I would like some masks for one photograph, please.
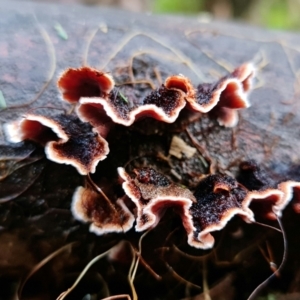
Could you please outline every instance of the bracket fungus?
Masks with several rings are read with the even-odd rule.
[[[174,184],[163,175],[151,168],[143,168],[135,171],[136,178],[130,177],[123,168],[118,168],[118,173],[123,181],[122,186],[126,194],[135,204],[137,208],[137,217],[135,229],[138,231],[142,231],[156,226],[168,207],[175,207],[181,216],[184,226],[190,223],[188,211],[195,199],[191,192],[187,189]]]
[[[45,146],[45,152],[48,159],[58,163],[68,164],[74,166],[81,175],[85,175],[89,173],[94,173],[98,162],[106,158],[109,151],[108,144],[88,123],[82,123],[76,116],[60,114],[52,117],[36,114],[27,114],[20,120],[5,125],[4,129],[8,140],[15,143],[25,140],[32,140]]]
[[[76,106],[75,112],[78,116],[61,114],[51,117],[32,113],[25,115],[23,119],[6,125],[5,130],[9,141],[16,142],[28,139],[44,145],[47,157],[55,162],[73,165],[82,176],[96,171],[97,164],[106,158],[109,152],[108,144],[105,139],[114,124],[119,124],[128,127],[141,118],[150,117],[166,123],[172,123],[176,121],[181,111],[186,107],[193,112],[208,113],[217,117],[219,124],[229,127],[236,126],[238,119],[237,110],[249,107],[247,95],[251,89],[255,70],[253,64],[246,63],[214,83],[202,83],[195,88],[187,77],[180,75],[169,76],[161,86],[155,89],[144,87],[137,89],[134,83],[122,84],[116,87],[113,77],[109,74],[87,67],[66,70],[59,78],[58,85],[64,100]],[[98,235],[110,232],[125,232],[132,228],[134,221],[136,221],[135,231],[142,231],[156,226],[168,207],[172,207],[180,216],[188,237],[188,244],[197,248],[207,249],[212,247],[214,243],[213,231],[221,230],[233,216],[239,215],[247,222],[254,222],[256,213],[270,219],[280,217],[282,211],[291,199],[294,190],[296,194],[300,192],[300,183],[293,181],[286,181],[276,184],[252,161],[241,163],[238,179],[222,174],[203,174],[194,192],[170,181],[167,177],[150,167],[134,169],[135,175],[131,176],[121,167],[117,168],[125,195],[112,202],[102,194],[89,187],[78,187],[73,196],[71,211],[77,220],[90,223],[90,230]],[[132,205],[137,208],[129,209]]]
[[[118,199],[114,204],[100,194],[90,188],[85,188],[80,186],[76,190],[73,196],[71,208],[74,218],[80,221],[91,223],[89,231],[99,235],[112,232],[125,232],[131,229],[135,220],[133,215],[127,207],[125,203],[125,199]]]
[[[287,181],[279,184],[277,189],[269,186],[270,182],[265,173],[252,161],[242,163],[239,179],[244,183],[247,176],[248,188],[247,188],[235,179],[227,175],[216,174],[204,176],[201,180],[193,193],[188,189],[177,185],[173,183],[166,177],[152,168],[134,169],[135,176],[131,177],[122,167],[118,169],[119,175],[123,181],[122,186],[126,194],[135,204],[137,208],[136,226],[135,227],[137,231],[143,231],[156,226],[168,207],[174,208],[179,213],[188,236],[188,244],[196,248],[208,249],[214,246],[214,238],[211,233],[223,229],[226,225],[236,214],[248,223],[255,222],[256,213],[262,215],[266,218],[273,220],[281,216],[281,211],[287,204],[291,200],[293,189],[300,191],[300,183],[292,181]],[[248,207],[253,204],[256,205],[258,209]]]
[[[78,69],[69,69],[61,75],[58,82],[58,86],[62,93],[62,98],[68,102],[77,103],[77,113],[80,119],[85,122],[89,122],[96,127],[109,123],[107,117],[113,122],[119,124],[126,126],[132,125],[136,120],[146,117],[150,117],[168,123],[173,123],[177,119],[180,112],[187,104],[190,109],[197,112],[207,113],[213,110],[220,124],[228,127],[232,127],[236,125],[238,121],[237,109],[250,107],[247,98],[247,94],[250,90],[252,86],[252,81],[255,74],[255,70],[252,63],[247,63],[235,69],[232,73],[231,73],[222,78],[215,83],[203,83],[194,88],[192,84],[188,78],[182,75],[175,75],[167,77],[164,83],[158,88],[154,90],[150,88],[136,89],[134,84],[127,84],[114,87],[114,79],[109,75],[91,68],[85,67]]]
[[[245,221],[250,222],[254,221],[254,217],[252,211],[247,206],[245,202],[245,198],[247,194],[247,190],[243,187],[233,178],[226,175],[215,174],[213,175],[209,175],[201,180],[196,188],[194,194],[196,201],[190,209],[193,225],[195,229],[193,233],[190,233],[189,242],[192,246],[204,249],[211,248],[214,244],[214,239],[210,232],[219,230],[225,227],[226,223],[235,215],[241,216]]]
[[[83,98],[80,100],[80,104],[77,110],[80,117],[88,120],[85,112],[89,109],[85,107],[87,106],[91,109],[98,109],[100,115],[106,114],[115,123],[130,127],[136,120],[146,117],[150,117],[168,123],[174,122],[177,118],[180,112],[186,104],[185,97],[185,93],[175,87],[169,88],[165,84],[155,90],[149,90],[148,93],[141,93],[132,86],[128,85],[121,88],[115,88],[107,97],[91,98]]]
[[[75,104],[83,97],[105,97],[114,87],[114,81],[111,75],[104,73],[92,68],[88,67],[81,67],[83,68],[76,69],[70,68],[63,72],[60,77],[57,84],[62,93],[62,96],[64,100],[70,103]]]
[[[238,121],[237,109],[246,108],[250,106],[247,96],[252,87],[252,82],[255,75],[255,70],[254,65],[250,63],[246,63],[237,68],[231,73],[225,76],[216,82],[214,83],[204,83],[197,86],[196,98],[194,102],[189,102],[189,105],[195,110],[202,112],[208,112],[212,111],[212,113],[216,114],[219,124],[228,127],[235,127]]]
[[[241,162],[238,180],[250,191],[247,196],[247,200],[253,202],[255,212],[264,217],[273,220],[281,216],[284,209],[295,195],[295,198],[299,198],[300,184],[299,182],[288,180],[278,183],[271,179],[269,175],[254,161]],[[294,207],[297,213],[297,205]]]
[[[188,189],[174,184],[163,175],[151,168],[144,168],[134,171],[136,176],[133,178],[127,174],[123,168],[118,168],[119,174],[123,181],[122,185],[126,195],[134,202],[137,207],[137,220],[136,231],[142,231],[156,226],[166,209],[169,207],[175,208],[182,218],[182,222],[188,234],[188,243],[197,248],[207,249],[212,247],[214,243],[214,239],[210,232],[222,229],[231,218],[236,214],[240,215],[249,222],[254,220],[252,213],[244,203],[247,192],[245,188],[241,186],[232,178],[228,176],[216,175],[209,175],[201,180],[194,194]]]
[[[178,19],[156,17],[105,10],[72,9],[72,14],[63,13],[59,7],[21,7],[13,14],[12,4],[7,3],[2,11],[0,47],[1,63],[0,84],[6,103],[0,110],[3,133],[0,138],[0,298],[39,299],[152,299],[245,299],[250,295],[251,300],[269,295],[300,297],[300,262],[299,258],[300,240],[296,231],[300,218],[300,141],[299,136],[300,116],[297,110],[300,96],[296,71],[300,68],[300,55],[295,48],[300,41],[298,36],[218,22]],[[53,30],[53,21],[61,23],[69,37],[68,41],[59,41]],[[262,282],[270,274],[275,280]],[[32,9],[38,17],[32,22]],[[126,18],[135,19],[129,25]]]

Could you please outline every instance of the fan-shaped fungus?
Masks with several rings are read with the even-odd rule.
[[[31,140],[45,145],[45,151],[47,158],[58,163],[69,164],[75,167],[81,175],[85,175],[89,173],[94,173],[98,162],[106,158],[109,151],[107,142],[87,123],[83,123],[75,116],[61,114],[51,117],[35,114],[27,114],[23,119],[5,125],[5,132],[9,141],[13,142],[17,142],[25,140]]]

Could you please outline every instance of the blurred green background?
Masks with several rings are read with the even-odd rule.
[[[296,30],[300,30],[300,0],[27,0],[25,1],[50,2],[58,2],[70,4],[78,3],[88,5],[101,5],[112,6],[127,10],[138,12],[143,12],[192,15],[199,15],[204,14],[209,17],[228,20],[240,20],[249,23],[270,28]]]
[[[239,19],[254,24],[272,28],[298,30],[300,29],[300,0],[154,0],[153,12],[158,13],[172,13],[197,14],[207,12],[214,17],[225,19]]]

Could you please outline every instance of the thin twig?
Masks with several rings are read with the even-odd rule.
[[[166,261],[165,264],[168,269],[176,279],[183,282],[188,285],[192,286],[198,289],[202,289],[203,288],[198,285],[193,283],[185,279],[181,276],[175,271],[174,270]]]
[[[97,27],[97,28],[93,30],[90,32],[89,33],[88,38],[87,36],[87,41],[85,46],[87,47],[84,48],[83,59],[83,66],[86,66],[88,62],[87,63],[88,57],[88,55],[91,43],[92,43],[92,41],[96,35],[99,30],[99,27]]]
[[[170,46],[166,43],[162,41],[158,38],[152,35],[147,34],[142,32],[133,32],[126,36],[121,42],[115,50],[111,54],[105,62],[101,65],[100,69],[104,69],[109,63],[112,59],[113,60],[116,56],[124,47],[127,44],[134,38],[138,36],[145,36],[157,43],[168,49],[179,58],[181,62],[190,68],[197,76],[200,80],[204,81],[205,79],[204,75],[198,71],[196,67],[194,65],[190,60],[190,59],[183,54],[181,52]]]
[[[20,105],[11,105],[6,108],[8,109],[21,108],[30,105],[36,101],[37,101],[47,88],[53,78],[56,68],[56,58],[55,49],[50,37],[46,30],[41,26],[36,16],[34,15],[38,29],[40,32],[46,44],[50,59],[50,69],[48,77],[43,87],[33,99],[26,103],[24,103]]]
[[[78,242],[72,242],[62,247],[49,255],[32,268],[32,269],[23,281],[20,286],[18,290],[19,299],[21,299],[22,292],[25,285],[29,278],[46,264],[55,257],[57,256],[66,250],[67,250],[72,247],[76,244],[78,244]]]
[[[128,81],[116,84],[116,86],[132,85],[139,84],[148,84],[151,88],[152,89],[154,90],[155,88],[155,86],[152,81],[148,80],[144,79],[146,80],[140,80]]]
[[[255,289],[248,298],[248,300],[256,299],[258,295],[261,291],[273,278],[278,277],[286,261],[287,257],[287,247],[288,249],[287,240],[286,234],[280,219],[281,218],[277,217],[277,220],[282,233],[284,250],[282,260],[280,265],[276,271],[272,273],[269,277],[255,288]]]
[[[87,176],[89,181],[96,190],[97,191],[100,193],[107,202],[111,208],[112,208],[115,213],[117,213],[117,211],[115,207],[111,201],[106,195],[103,191],[92,179],[89,173]]]
[[[131,300],[131,299],[130,295],[126,294],[121,294],[123,295],[117,295],[111,296],[104,298],[100,299],[103,300],[112,300],[125,298],[129,300]]]
[[[188,129],[186,127],[185,131],[187,134],[192,143],[198,151],[201,156],[209,163],[209,172],[210,174],[214,174],[215,173],[216,165],[215,161],[211,158],[205,149],[200,145],[196,139]]]
[[[72,286],[66,291],[60,294],[57,300],[61,300],[65,299],[66,296],[72,291],[73,291],[80,281],[84,276],[91,266],[97,262],[99,260],[104,257],[111,251],[114,246],[113,247],[101,254],[97,256],[88,263],[84,269],[80,274]]]
[[[266,224],[255,221],[255,222],[252,223],[265,227],[269,228],[273,230],[275,230],[281,233],[283,232],[279,229],[273,226]]]
[[[207,262],[208,261],[204,260],[203,265],[203,288],[204,300],[211,300],[211,298],[209,292],[209,288],[207,280]]]
[[[128,276],[130,285],[133,293],[133,300],[137,300],[138,298],[136,291],[133,284],[134,280],[137,270],[139,264],[140,258],[142,251],[142,241],[145,236],[151,231],[151,229],[147,231],[140,237],[138,245],[138,253],[139,255],[134,254],[135,260],[134,266],[133,268],[131,264],[130,272],[131,271]],[[135,253],[134,249],[133,250]]]

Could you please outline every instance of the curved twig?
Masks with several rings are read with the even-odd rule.
[[[277,277],[280,272],[282,269],[286,261],[287,257],[287,247],[288,249],[286,233],[285,232],[283,226],[279,217],[277,217],[277,219],[279,226],[280,226],[283,239],[284,250],[282,260],[280,265],[277,270],[270,275],[267,279],[257,286],[253,292],[250,295],[247,300],[252,300],[256,298],[260,292],[273,278]]]

